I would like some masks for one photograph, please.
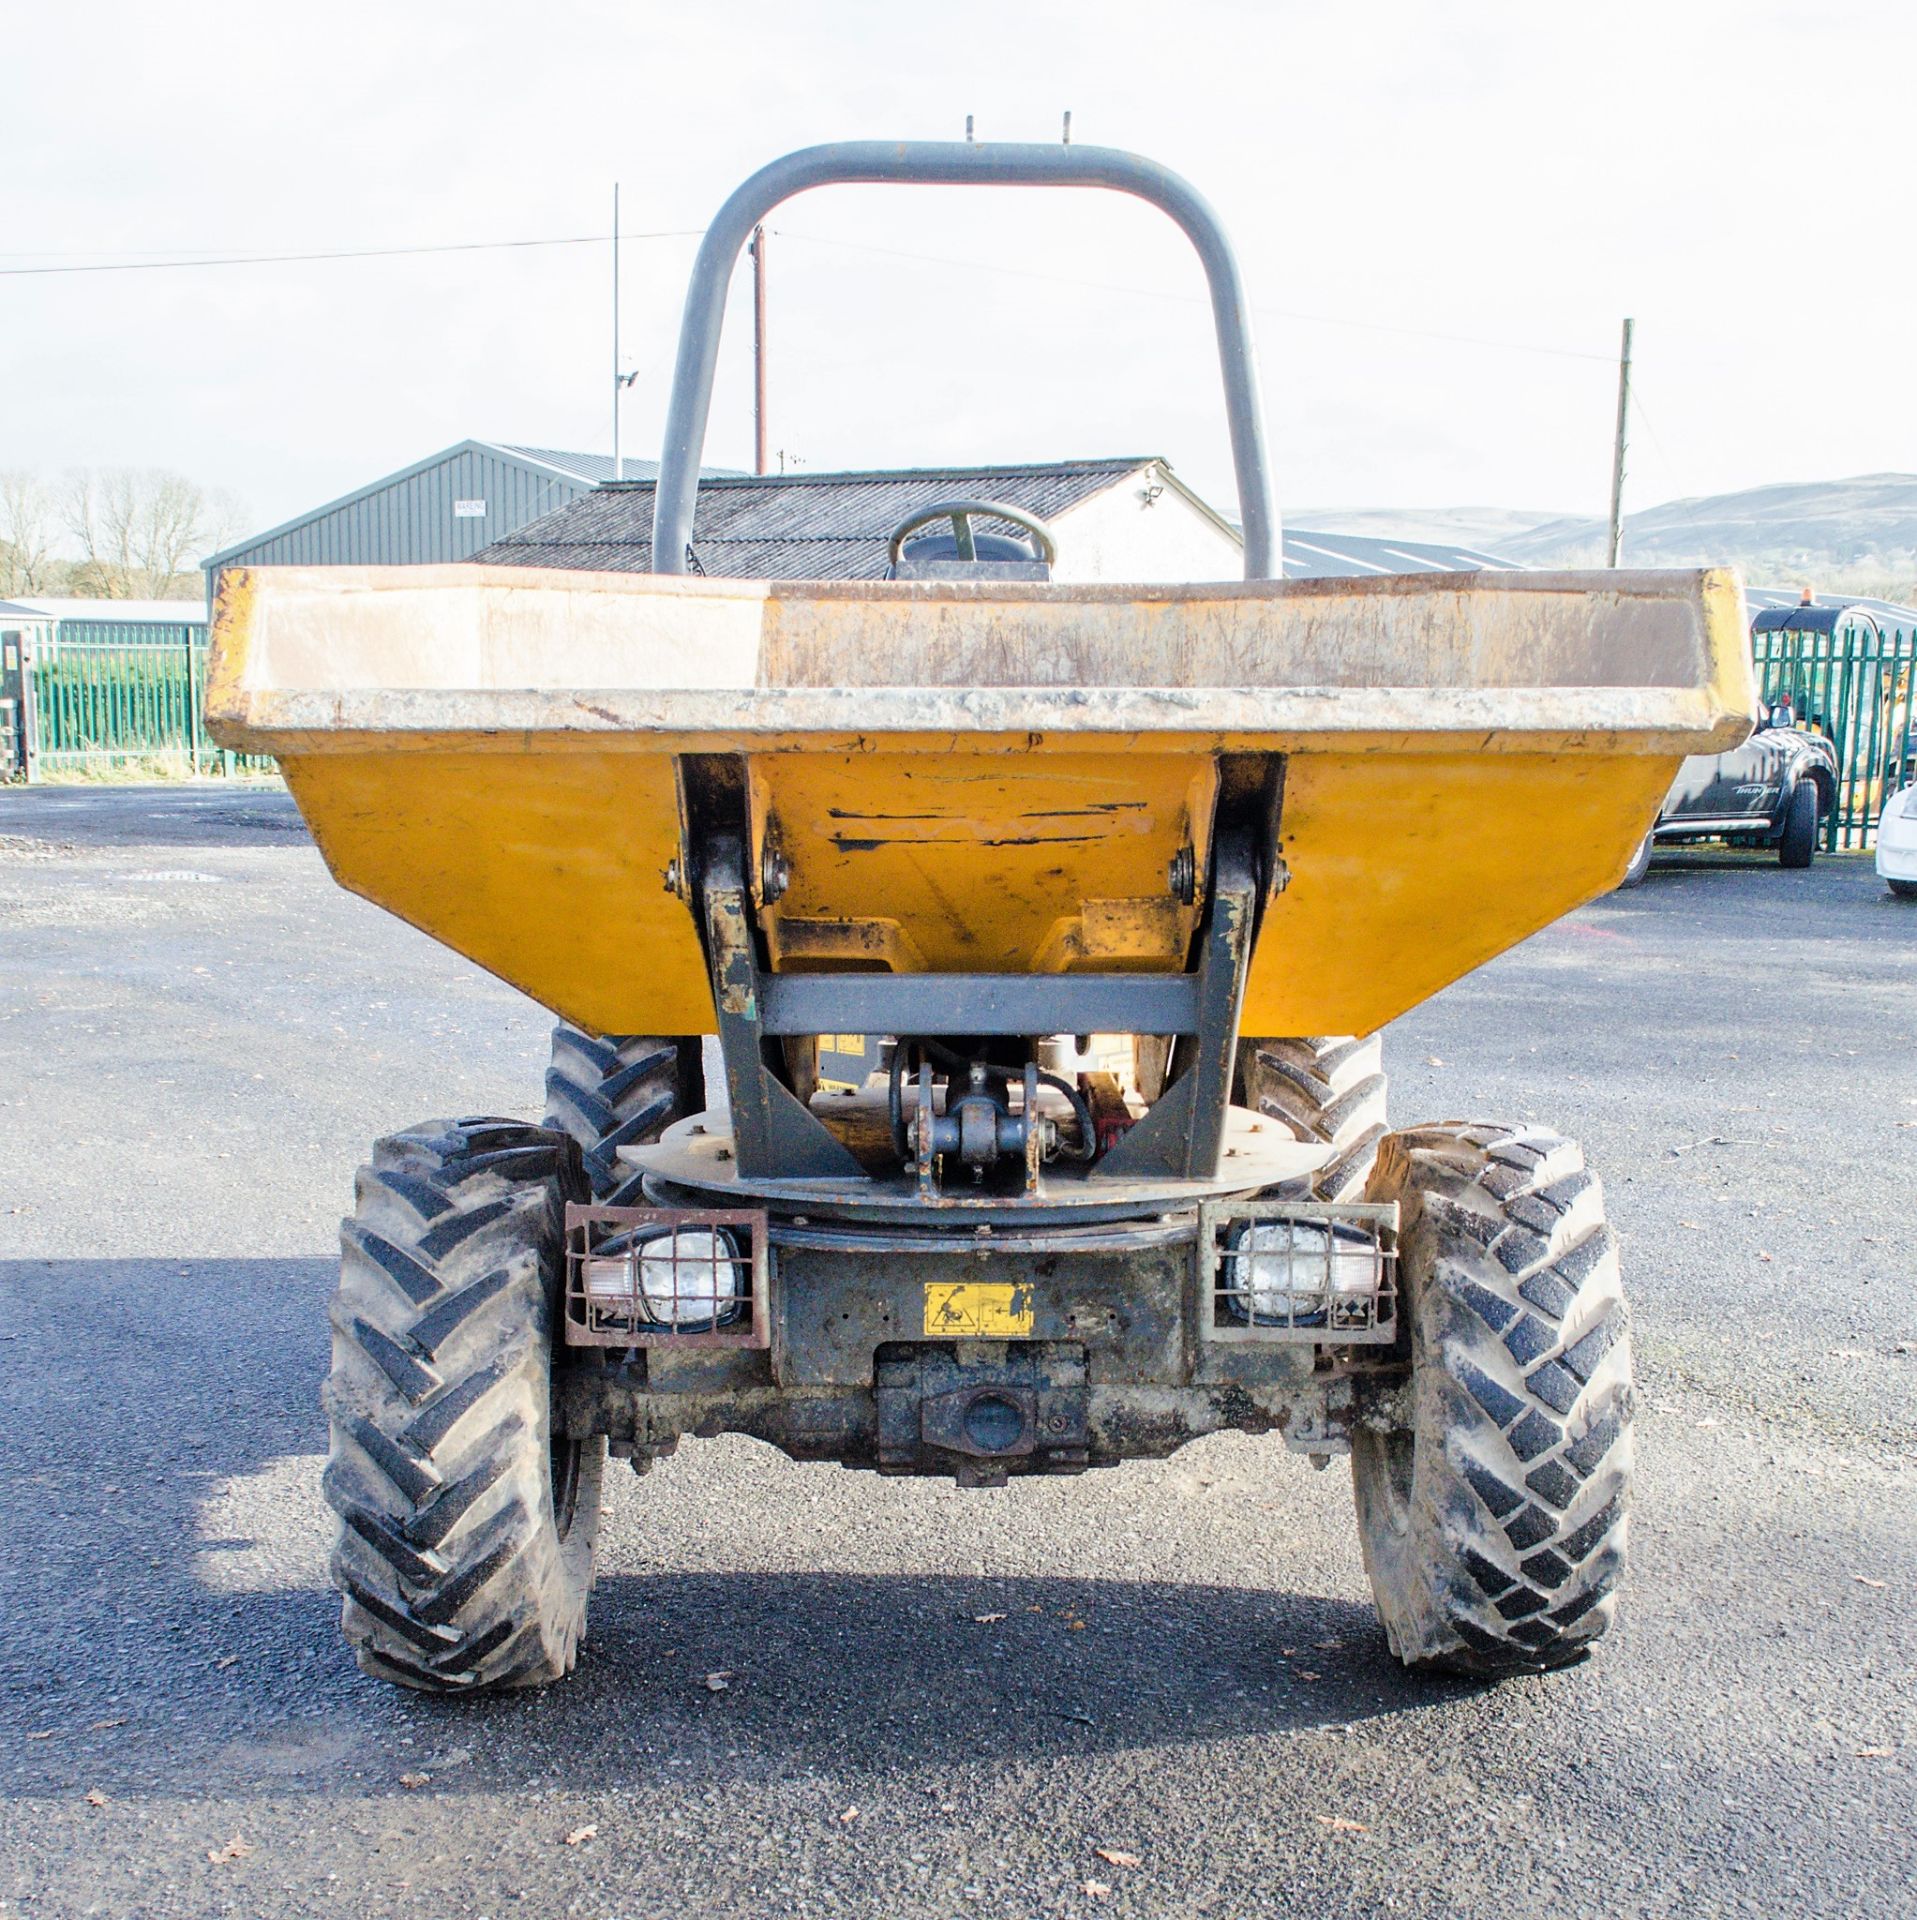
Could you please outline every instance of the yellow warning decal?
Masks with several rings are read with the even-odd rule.
[[[924,1332],[929,1337],[958,1338],[1001,1338],[1030,1336],[1034,1322],[1033,1291],[1030,1286],[998,1283],[929,1283],[925,1285]]]

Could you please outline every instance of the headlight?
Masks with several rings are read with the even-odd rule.
[[[586,1262],[585,1286],[590,1303],[601,1309],[629,1303],[653,1323],[682,1330],[715,1327],[737,1318],[746,1295],[742,1263],[731,1237],[721,1230],[702,1229],[673,1232],[615,1252],[602,1248]]]
[[[1246,1225],[1226,1243],[1222,1292],[1228,1310],[1235,1318],[1254,1326],[1323,1326],[1356,1317],[1367,1321],[1382,1284],[1382,1253],[1377,1243],[1362,1233],[1312,1222],[1280,1220]]]
[[[1917,784],[1907,789],[1895,805],[1901,817],[1908,818],[1917,818]]]

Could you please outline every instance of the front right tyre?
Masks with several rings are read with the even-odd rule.
[[[584,1634],[606,1442],[554,1430],[552,1380],[566,1201],[588,1197],[578,1149],[564,1133],[509,1120],[469,1119],[427,1123],[379,1141],[357,1180],[355,1214],[342,1224],[342,1269],[332,1317],[334,1359],[325,1395],[332,1440],[322,1487],[340,1522],[330,1570],[343,1601],[342,1630],[365,1671],[423,1691],[456,1692],[544,1684],[570,1672]]]
[[[1576,1145],[1541,1129],[1450,1123],[1387,1134],[1365,1197],[1400,1203],[1399,1340],[1410,1370],[1396,1417],[1353,1434],[1353,1473],[1362,1548],[1377,1608],[1393,1651],[1406,1665],[1488,1677],[1545,1670],[1578,1660],[1611,1623],[1624,1564],[1632,1475],[1632,1361],[1614,1239],[1604,1219],[1601,1192]]]

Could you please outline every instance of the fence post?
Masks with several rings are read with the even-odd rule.
[[[196,778],[201,774],[200,734],[201,728],[199,702],[196,691],[195,670],[195,653],[192,626],[182,625],[181,632],[186,661],[186,729],[189,741],[191,774]]]

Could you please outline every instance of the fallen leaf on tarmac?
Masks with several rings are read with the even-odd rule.
[[[1330,1830],[1340,1832],[1365,1833],[1371,1831],[1366,1825],[1342,1817],[1319,1815],[1315,1817],[1320,1824]]]
[[[127,1720],[123,1717],[103,1719],[90,1724],[87,1730],[92,1733],[121,1727],[127,1724]]]
[[[1436,1055],[1426,1056],[1426,1064],[1431,1067],[1442,1067],[1446,1064],[1443,1059]]]
[[[583,1844],[595,1837],[598,1830],[596,1824],[588,1823],[572,1830],[563,1836],[563,1844],[569,1847],[575,1847]]]
[[[1760,1250],[1756,1256],[1761,1262],[1772,1263],[1775,1257],[1767,1251]]]
[[[859,1818],[859,1809],[855,1806],[848,1806],[837,1817],[840,1824],[848,1826]]]
[[[993,1624],[1004,1621],[1008,1616],[1003,1612],[992,1612],[973,1616],[974,1621],[979,1624]]]
[[[1336,1650],[1342,1648],[1345,1644],[1341,1639],[1332,1638],[1323,1640],[1314,1643],[1314,1647],[1318,1650]]]
[[[1041,1605],[1034,1604],[1027,1607],[1026,1611],[1036,1614],[1041,1614],[1045,1611]]]
[[[1071,1619],[1066,1624],[1069,1631],[1084,1631],[1087,1623],[1081,1619]]]
[[[1096,1855],[1109,1864],[1121,1867],[1134,1868],[1142,1865],[1142,1857],[1127,1850],[1100,1846],[1094,1849]]]
[[[704,1684],[707,1690],[717,1693],[729,1690],[735,1677],[731,1670],[720,1670],[707,1673],[704,1677]]]
[[[1297,1670],[1295,1677],[1303,1681],[1310,1682],[1318,1681],[1322,1676],[1317,1672],[1310,1670]]]
[[[47,1740],[53,1738],[54,1728],[44,1730],[31,1730],[26,1733],[25,1738],[34,1741]]]
[[[428,1784],[430,1776],[424,1773],[416,1772],[406,1772],[398,1776],[400,1785],[408,1789],[418,1789]]]
[[[207,1850],[208,1861],[217,1864],[229,1863],[242,1859],[255,1851],[252,1845],[236,1835],[220,1848]]]
[[[1864,1747],[1856,1750],[1856,1757],[1881,1759],[1893,1757],[1894,1748],[1887,1747]]]
[[[213,1663],[215,1668],[221,1670],[228,1669],[238,1664],[240,1658],[239,1654],[229,1654],[218,1659]]]
[[[1887,1581],[1856,1573],[1853,1573],[1851,1577],[1857,1583],[1873,1589],[1884,1589],[1887,1585]]]
[[[1110,1899],[1113,1890],[1108,1884],[1093,1880],[1088,1880],[1082,1883],[1082,1891],[1093,1899]]]
[[[1700,1223],[1690,1220],[1680,1220],[1679,1225],[1686,1229],[1699,1231],[1703,1230]]]
[[[103,1807],[108,1804],[107,1797],[101,1790],[95,1788],[89,1790],[84,1797],[87,1803],[96,1807]]]

